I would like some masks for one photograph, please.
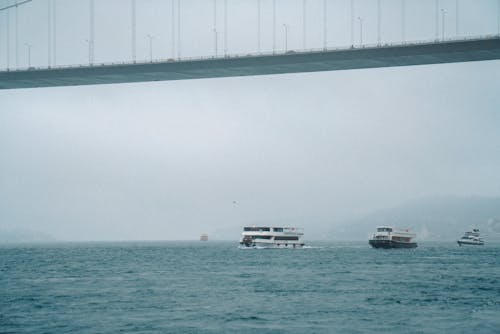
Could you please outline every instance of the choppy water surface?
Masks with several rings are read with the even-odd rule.
[[[0,246],[0,333],[119,333],[355,333],[389,332],[398,333],[500,333],[500,245],[487,245],[483,247],[459,247],[454,244],[421,244],[418,249],[386,250],[370,249],[366,243],[333,243],[307,249],[241,250],[233,243],[198,242],[166,243],[97,243]]]

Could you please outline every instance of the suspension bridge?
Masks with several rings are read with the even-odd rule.
[[[460,1],[446,2],[447,7],[442,6],[444,0],[432,0],[428,16],[434,27],[432,35],[425,39],[409,39],[410,26],[406,23],[410,1],[400,0],[398,9],[400,16],[390,21],[398,21],[400,37],[390,41],[383,38],[384,11],[394,10],[385,5],[383,0],[377,0],[372,11],[373,32],[365,27],[370,15],[358,16],[356,11],[361,12],[363,8],[355,5],[355,0],[344,1],[348,18],[346,27],[334,31],[338,35],[347,35],[350,39],[345,46],[331,45],[331,31],[328,14],[332,12],[333,2],[328,0],[306,0],[298,1],[302,6],[298,11],[299,22],[295,24],[285,23],[281,24],[285,36],[280,41],[282,46],[278,47],[277,35],[278,25],[276,0],[256,0],[255,31],[256,48],[232,53],[228,47],[228,0],[206,1],[213,7],[213,23],[205,27],[213,37],[213,50],[203,55],[182,55],[181,20],[182,16],[180,0],[170,0],[170,54],[159,57],[153,57],[154,35],[147,34],[149,57],[138,59],[137,32],[137,0],[130,0],[130,58],[124,61],[98,62],[95,58],[95,0],[88,1],[88,35],[85,41],[88,47],[88,62],[75,65],[57,63],[57,31],[56,8],[57,0],[25,0],[5,3],[0,9],[6,19],[5,58],[5,68],[0,71],[0,89],[48,87],[212,78],[309,72],[449,63],[500,59],[500,0],[497,7],[496,27],[478,36],[460,30]],[[18,15],[19,8],[33,5],[37,2],[46,6],[46,65],[33,65],[31,58],[31,44],[25,43],[28,58],[25,66],[19,66]],[[308,29],[307,14],[314,1],[321,19],[313,33]],[[446,15],[450,9],[450,3],[454,5],[455,34],[445,34]],[[291,45],[289,35],[290,26],[301,26],[301,39],[295,48]],[[308,48],[307,35],[321,35],[321,41],[312,48]],[[272,37],[266,48],[264,44],[266,27]],[[12,43],[17,66],[11,66]],[[272,18],[265,24],[265,13]],[[15,43],[10,39],[14,29]],[[218,15],[223,17],[221,24],[218,20]],[[16,17],[13,24],[10,16]],[[15,10],[14,16],[8,13]],[[269,11],[264,10],[267,3]],[[369,40],[370,33],[373,40]]]

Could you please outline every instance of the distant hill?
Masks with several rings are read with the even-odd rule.
[[[464,232],[474,227],[479,228],[485,240],[500,240],[500,198],[496,197],[436,197],[410,201],[395,207],[377,211],[362,218],[350,221],[331,229],[329,235],[336,240],[366,240],[378,225],[388,225],[403,228],[409,228],[416,232],[419,240],[441,240],[445,241],[456,240]]]
[[[37,231],[32,230],[20,229],[4,228],[0,227],[0,244],[11,243],[19,243],[42,242],[49,242],[56,240],[48,234]]]

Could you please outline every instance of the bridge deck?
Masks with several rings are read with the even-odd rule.
[[[47,87],[120,83],[153,81],[176,80],[277,74],[387,67],[447,63],[500,59],[500,37],[495,38],[420,44],[410,44],[395,46],[371,47],[315,52],[290,52],[286,54],[222,58],[186,61],[171,61],[148,63],[75,67],[0,72],[0,89]]]

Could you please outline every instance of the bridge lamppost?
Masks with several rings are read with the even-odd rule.
[[[354,4],[354,0],[351,0],[350,3],[350,33],[351,43],[351,47],[354,47],[355,42],[354,41],[354,24],[355,19]]]
[[[31,68],[31,49],[32,45],[28,43],[25,43],[25,45],[27,49],[27,57],[28,65],[28,69]]]
[[[149,42],[149,49],[150,61],[152,64],[153,60],[153,38],[155,38],[151,35],[149,33],[146,37],[148,38]]]
[[[358,19],[360,26],[360,46],[364,45],[363,44],[363,19],[360,17],[358,17]]]
[[[274,55],[276,51],[276,0],[273,0],[272,3],[272,49]]]
[[[405,0],[402,0],[401,7],[401,34],[402,43],[405,44],[406,40],[406,17],[406,4]]]
[[[218,34],[219,34],[217,30],[217,29],[214,28],[213,30],[214,34],[214,51],[215,57],[218,57]]]
[[[261,0],[257,0],[257,51],[260,55],[261,51]]]
[[[323,3],[323,50],[325,50],[327,49],[328,39],[328,35],[327,37],[328,31],[328,25],[327,21],[328,17],[327,12],[328,14],[327,7],[327,0],[324,0]]]
[[[133,63],[136,63],[136,0],[131,0],[131,47],[132,59]]]
[[[497,9],[498,13],[497,11],[497,33],[500,37],[500,0],[498,0]]]
[[[308,0],[302,0],[302,49],[306,50],[306,29],[307,5],[306,1]]]
[[[224,38],[224,57],[227,57],[228,53],[228,18],[227,11],[228,13],[227,6],[227,0],[224,0],[224,30],[223,34]]]
[[[445,9],[441,9],[442,15],[442,41],[444,41],[445,37],[445,17],[446,13],[447,13]]]
[[[381,0],[377,0],[377,45],[380,46],[381,44]]]
[[[287,24],[283,24],[285,35],[285,54],[288,50],[287,44],[288,38],[288,30],[289,26]]]
[[[214,34],[214,56],[217,57],[218,55],[218,41],[217,22],[217,0],[213,0],[213,26],[212,30]]]
[[[500,37],[500,0],[497,0],[497,33]]]
[[[88,60],[89,66],[91,66],[93,65],[92,56],[92,46],[93,42],[91,40],[87,39],[85,39],[85,42],[88,43]]]

